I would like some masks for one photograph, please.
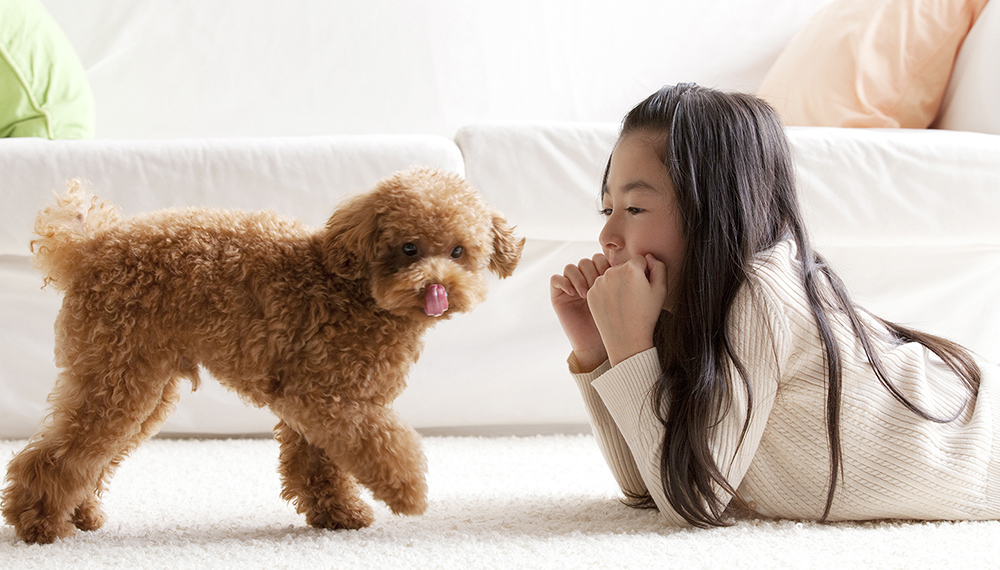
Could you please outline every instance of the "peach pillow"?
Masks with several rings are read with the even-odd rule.
[[[759,94],[775,107],[787,125],[810,126],[926,128],[936,118],[959,47],[988,0],[835,0],[818,11],[801,31],[793,37],[764,78]]]
[[[941,129],[973,131],[1000,135],[1000,47],[1000,2],[992,2],[984,8],[962,46],[957,58],[947,90],[944,96],[940,113],[934,126]]]

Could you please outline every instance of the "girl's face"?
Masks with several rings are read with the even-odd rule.
[[[673,306],[678,289],[678,282],[686,244],[674,189],[664,162],[666,135],[641,131],[627,135],[619,140],[612,154],[602,205],[606,223],[599,237],[603,252],[612,266],[623,264],[633,257],[651,254],[667,267],[667,297],[664,308],[668,310]]]

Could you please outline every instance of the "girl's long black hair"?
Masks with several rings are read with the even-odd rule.
[[[842,313],[849,320],[878,379],[901,403],[923,419],[945,423],[915,406],[889,379],[872,343],[872,338],[841,280],[812,246],[803,223],[795,187],[793,165],[783,126],[775,111],[765,102],[749,94],[727,93],[688,84],[664,87],[631,110],[622,123],[621,137],[639,131],[666,135],[665,163],[676,192],[687,244],[681,271],[679,296],[672,314],[663,313],[655,332],[663,373],[653,389],[653,407],[665,429],[661,458],[661,475],[664,492],[672,507],[691,524],[704,527],[731,524],[723,514],[730,501],[719,497],[713,489],[720,488],[745,509],[744,502],[723,475],[709,446],[709,434],[733,401],[730,374],[737,373],[747,394],[745,434],[755,401],[745,369],[735,353],[727,321],[736,293],[747,280],[755,256],[789,237],[797,245],[802,267],[802,282],[825,349],[827,372],[826,420],[829,448],[830,473],[823,520],[829,515],[842,466],[839,424],[842,368],[839,347],[832,331],[830,313]],[[973,394],[977,393],[981,372],[969,353],[955,343],[879,319],[899,342],[918,342],[933,351],[961,377]],[[629,498],[632,506],[654,506],[649,495]]]

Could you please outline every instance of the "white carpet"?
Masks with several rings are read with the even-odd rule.
[[[429,465],[430,509],[421,517],[395,517],[379,502],[374,526],[364,530],[331,532],[311,529],[278,494],[277,446],[272,440],[152,440],[124,463],[104,499],[109,521],[103,529],[45,546],[18,543],[11,526],[0,526],[0,568],[350,568],[712,568],[997,568],[1000,551],[1000,522],[820,524],[787,522],[747,522],[728,529],[678,530],[662,527],[655,512],[633,510],[619,503],[617,490],[591,436],[541,436],[519,438],[425,437]],[[25,442],[0,440],[0,457],[7,459]]]

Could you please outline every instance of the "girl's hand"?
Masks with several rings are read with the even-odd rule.
[[[600,333],[595,323],[587,300],[588,292],[598,278],[611,267],[607,259],[603,254],[596,254],[590,259],[582,259],[578,264],[566,266],[562,275],[557,274],[550,277],[550,292],[552,305],[571,346],[582,371],[594,370],[608,358]]]
[[[606,270],[593,284],[586,295],[589,308],[612,365],[653,347],[653,332],[667,297],[667,270],[665,265],[651,255],[634,257],[624,264]]]

